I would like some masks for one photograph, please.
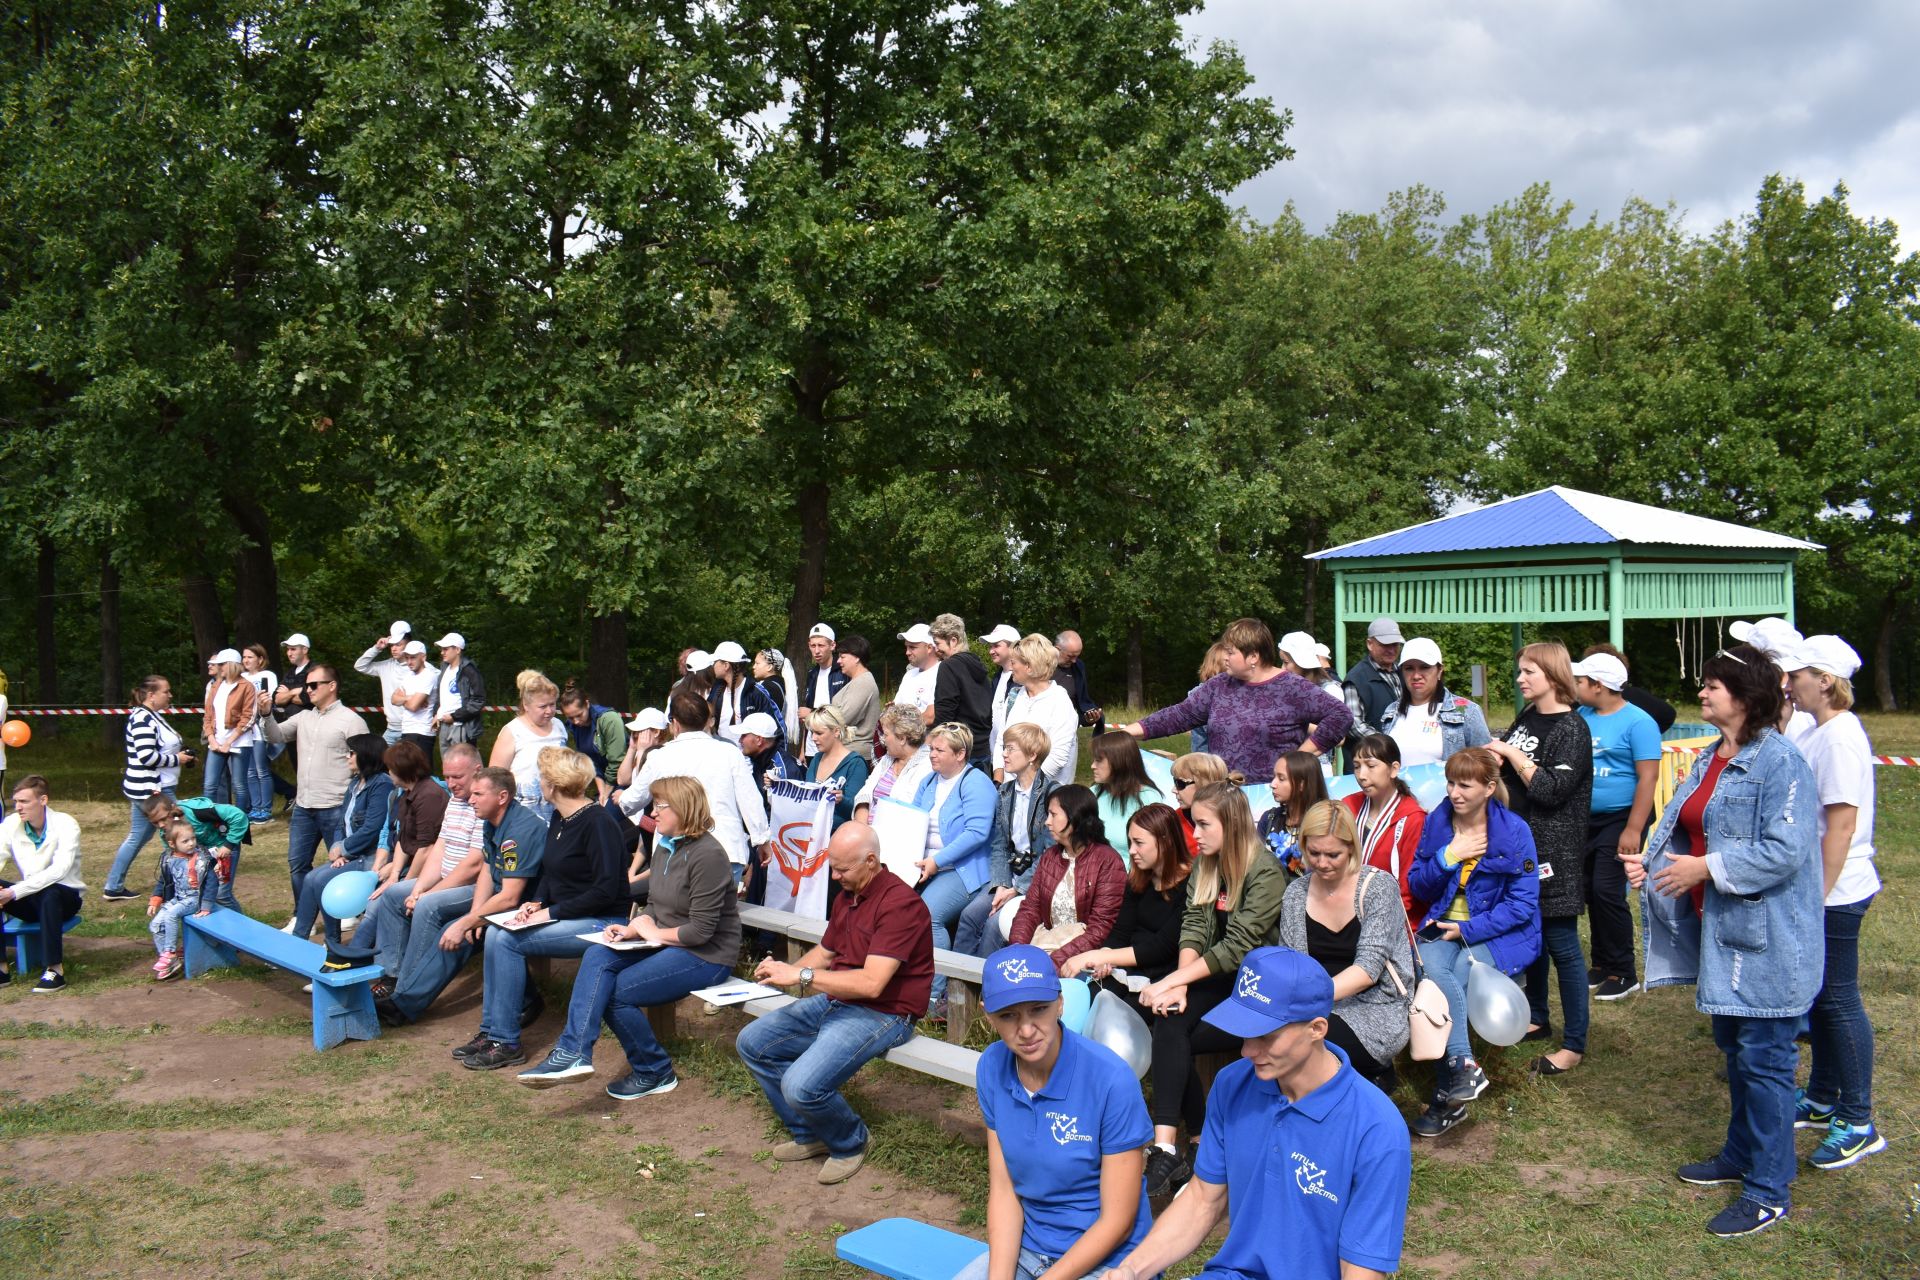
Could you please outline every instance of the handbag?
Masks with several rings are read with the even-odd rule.
[[[1385,967],[1402,999],[1408,1002],[1410,1054],[1415,1061],[1432,1061],[1444,1058],[1453,1020],[1450,1005],[1444,993],[1433,980],[1425,975],[1410,922],[1405,920],[1415,987],[1410,995],[1390,958]],[[1356,895],[1356,918],[1362,918],[1365,879],[1363,875],[1360,893]],[[1380,874],[1377,868],[1368,868],[1372,874]]]

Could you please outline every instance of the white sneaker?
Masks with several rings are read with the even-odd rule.
[[[302,986],[302,992],[309,994],[313,992],[313,984],[310,981]]]
[[[294,935],[296,931],[297,921],[297,917],[293,917],[279,930],[285,934]]]
[[[352,930],[356,928],[363,918],[363,915],[356,915],[341,920],[340,924],[343,931]]]

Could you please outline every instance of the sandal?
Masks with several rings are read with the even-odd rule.
[[[1541,1055],[1533,1060],[1529,1067],[1530,1073],[1543,1078],[1568,1074],[1573,1068],[1558,1066],[1548,1055]]]

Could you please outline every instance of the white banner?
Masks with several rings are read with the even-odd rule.
[[[825,919],[829,878],[827,847],[831,831],[837,784],[815,783],[789,779],[769,779],[767,787],[769,793],[772,860],[768,868],[766,906],[810,918]]]

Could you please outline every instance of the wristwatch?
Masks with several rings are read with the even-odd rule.
[[[814,970],[810,967],[803,967],[799,972],[799,987],[804,992],[811,986],[814,976]]]

